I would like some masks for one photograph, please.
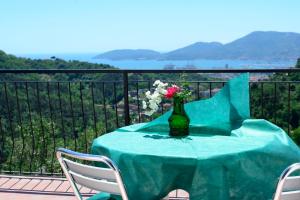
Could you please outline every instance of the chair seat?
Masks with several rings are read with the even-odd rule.
[[[96,194],[86,200],[122,200],[122,198],[121,197],[116,195],[112,195],[108,193],[103,192],[99,192],[101,193]]]
[[[82,200],[81,194],[76,185],[76,184],[87,188],[93,190],[100,191],[104,191],[87,199],[91,200],[118,200],[122,198],[124,200],[128,200],[127,194],[118,168],[114,162],[105,156],[85,154],[62,148],[59,148],[56,153],[59,162],[68,180],[71,184],[74,192],[78,200]],[[93,162],[101,163],[106,165],[106,167],[96,167],[91,165],[78,162],[79,160]],[[119,197],[115,196],[119,194]],[[73,159],[68,159],[68,157]]]

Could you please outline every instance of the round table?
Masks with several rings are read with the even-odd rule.
[[[237,200],[250,199],[261,200],[271,199],[275,190],[277,179],[283,170],[289,165],[300,160],[300,152],[298,148],[282,130],[274,125],[264,120],[245,120],[240,128],[233,130],[230,136],[207,134],[188,135],[188,137],[180,138],[169,137],[167,132],[144,132],[139,129],[143,124],[125,127],[104,135],[94,140],[92,147],[92,153],[107,156],[116,162],[119,167],[129,198],[133,200],[141,199],[146,200],[157,200],[162,198],[175,189],[182,189],[188,192],[191,200],[219,200],[235,199]]]

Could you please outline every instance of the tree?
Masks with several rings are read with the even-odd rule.
[[[292,138],[296,144],[300,145],[300,127],[292,131]]]
[[[299,121],[300,119],[298,114],[296,110],[293,109],[291,113],[291,118],[290,123],[293,129],[296,129],[299,125]]]
[[[294,67],[299,68],[300,68],[300,58],[298,58],[297,61],[296,66]]]

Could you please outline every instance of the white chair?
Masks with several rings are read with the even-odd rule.
[[[59,162],[61,166],[66,177],[70,183],[74,191],[75,195],[79,200],[83,199],[81,195],[77,185],[80,185],[88,188],[94,190],[101,192],[100,194],[107,194],[99,199],[111,199],[110,194],[118,195],[122,197],[123,200],[128,200],[127,194],[120,174],[119,170],[112,160],[104,156],[85,154],[76,152],[63,148],[59,148],[56,153]],[[76,160],[82,160],[104,164],[106,168],[102,167],[96,167],[84,164],[79,163],[66,158],[67,157],[72,158]],[[98,198],[91,197],[91,199],[98,199]]]
[[[300,176],[290,176],[293,172],[298,171],[300,170],[300,163],[295,163],[286,168],[282,173],[279,179],[274,197],[274,199],[272,200],[299,200],[300,198]]]

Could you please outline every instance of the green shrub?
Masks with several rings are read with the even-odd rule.
[[[298,128],[292,131],[292,135],[291,136],[294,141],[297,145],[300,145],[300,127],[298,127]]]

